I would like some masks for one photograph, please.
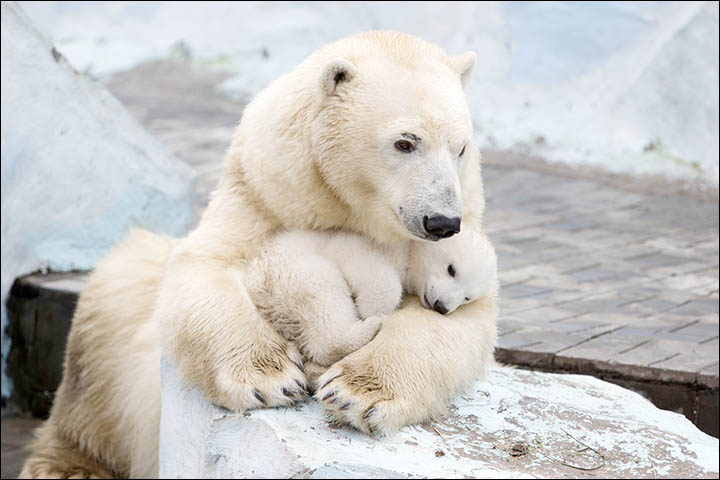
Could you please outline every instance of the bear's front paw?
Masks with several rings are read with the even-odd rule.
[[[299,400],[304,400],[308,394],[308,386],[303,369],[302,358],[298,351],[291,345],[256,351],[252,356],[251,361],[239,363],[240,367],[219,369],[215,382],[216,388],[215,395],[210,395],[213,402],[235,411],[240,411],[253,408],[288,406]]]
[[[365,362],[353,362],[352,354],[334,365],[317,380],[318,387],[314,397],[322,404],[334,423],[349,425],[368,434],[389,435],[405,425],[414,421],[418,414],[411,404],[381,382],[381,377]]]

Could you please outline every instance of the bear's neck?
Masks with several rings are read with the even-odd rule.
[[[323,181],[318,171],[310,165],[304,168],[305,175],[292,181],[291,174],[280,172],[251,181],[239,163],[226,163],[225,170],[196,229],[190,234],[184,244],[194,251],[193,245],[210,254],[212,258],[223,258],[227,261],[237,262],[255,256],[258,249],[268,237],[280,231],[295,229],[339,230],[355,230],[348,219],[352,217],[350,210],[331,190]]]

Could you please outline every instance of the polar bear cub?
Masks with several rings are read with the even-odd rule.
[[[297,345],[305,359],[325,368],[371,341],[381,326],[381,316],[393,312],[398,306],[404,292],[418,296],[424,306],[444,314],[452,312],[460,306],[484,296],[495,282],[496,258],[494,250],[485,236],[467,229],[452,237],[437,242],[413,241],[409,252],[394,256],[359,235],[339,232],[301,231],[284,232],[272,239],[250,266],[244,279],[248,292],[259,310],[278,332]]]

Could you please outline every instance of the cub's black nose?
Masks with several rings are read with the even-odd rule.
[[[448,310],[445,306],[443,302],[439,300],[437,300],[433,305],[434,310],[444,315],[448,312]]]
[[[442,238],[448,238],[460,231],[461,219],[460,217],[455,217],[451,218],[441,215],[437,215],[431,217],[425,216],[423,220],[423,225],[425,229],[429,234]]]

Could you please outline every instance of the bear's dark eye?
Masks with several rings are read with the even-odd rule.
[[[415,146],[410,142],[406,140],[400,140],[394,143],[395,147],[398,151],[405,153],[409,153],[415,150]]]
[[[453,265],[451,264],[450,264],[447,269],[448,273],[451,277],[455,277],[456,273],[456,271]]]
[[[469,301],[470,300],[469,297],[465,297],[465,301]]]
[[[463,147],[460,153],[459,154],[460,158],[461,157],[463,156],[465,152],[466,146],[463,146]]]

